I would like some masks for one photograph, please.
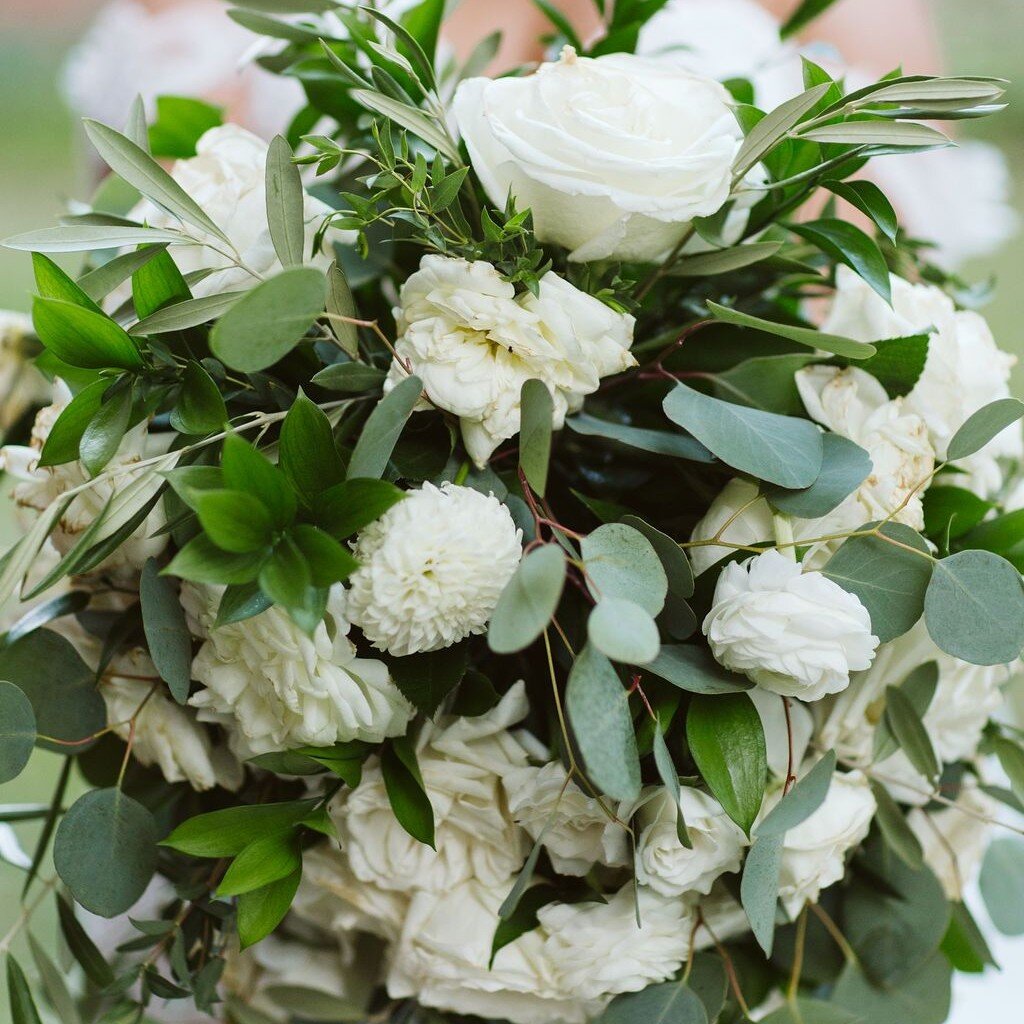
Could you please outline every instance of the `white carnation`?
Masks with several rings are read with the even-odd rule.
[[[680,843],[677,832],[677,810],[674,802],[665,791],[644,806],[637,817],[641,829],[636,852],[636,880],[664,896],[680,896],[690,893],[708,894],[715,880],[723,874],[739,870],[747,842],[743,832],[729,817],[714,798],[692,787],[681,787],[680,802],[692,846],[688,849]]]
[[[543,64],[534,75],[496,79],[474,78],[459,84],[453,108],[475,170],[492,202],[502,208],[510,191],[521,209],[531,208],[538,239],[571,249],[570,259],[585,261],[608,259],[656,261],[664,256],[684,237],[693,218],[717,213],[729,196],[733,161],[742,135],[732,111],[730,96],[720,84],[661,61],[621,53],[586,59],[566,48],[560,61]]]
[[[283,610],[275,607],[241,622],[214,626],[220,593],[210,588],[185,583],[181,600],[192,621],[193,632],[206,638],[192,664],[192,675],[204,688],[193,695],[189,702],[200,710],[200,720],[221,723],[231,731],[233,745],[240,758],[304,745],[321,746],[357,739],[377,744],[387,737],[403,734],[414,710],[397,689],[382,661],[359,658],[348,636],[349,624],[345,617],[344,593],[339,586],[332,590],[325,617],[311,636],[303,632]]]
[[[347,609],[351,621],[360,627],[372,646],[398,656],[441,649],[484,631],[504,587],[515,572],[521,557],[521,531],[516,528],[508,508],[492,496],[446,482],[439,488],[429,483],[410,493],[360,534],[354,551],[361,567],[350,577]]]
[[[849,672],[869,667],[879,640],[871,632],[870,615],[858,599],[818,572],[803,572],[801,566],[774,549],[741,563],[731,563],[722,571],[716,586],[712,607],[702,626],[715,658],[728,669],[746,674],[752,680],[772,692],[812,701],[842,690],[849,684]]]
[[[511,817],[536,841],[542,839],[556,873],[572,876],[584,876],[597,864],[615,867],[628,867],[630,860],[627,830],[621,822],[630,816],[620,807],[618,814],[620,821],[612,820],[598,800],[585,794],[568,776],[561,762],[553,761],[540,767],[526,766],[510,770],[504,777],[503,784]]]
[[[636,365],[630,352],[635,318],[615,311],[550,271],[540,279],[537,296],[527,291],[517,296],[514,287],[489,263],[428,255],[403,285],[396,314],[398,337],[395,348],[402,365],[393,363],[385,388],[392,388],[411,371],[422,379],[426,396],[433,404],[459,417],[466,449],[477,464],[483,466],[496,447],[520,431],[520,392],[525,381],[537,378],[546,384],[554,402],[553,425],[560,429],[567,412],[579,407],[584,396],[597,390],[601,378]]]
[[[171,175],[228,238],[247,270],[235,265],[232,259],[214,250],[224,248],[225,242],[190,224],[184,224],[148,200],[143,200],[129,215],[151,227],[178,229],[201,244],[174,247],[175,262],[183,273],[212,268],[216,271],[191,287],[197,298],[252,286],[258,282],[253,273],[265,278],[282,269],[271,238],[266,209],[266,167],[268,143],[237,125],[229,124],[210,129],[196,143],[197,156],[177,161]],[[322,201],[305,195],[303,217],[305,227],[304,246],[308,265],[327,269],[333,258],[324,251],[310,258],[314,236],[331,209]]]

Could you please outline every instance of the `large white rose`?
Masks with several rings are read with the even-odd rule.
[[[544,64],[528,78],[468,79],[457,90],[453,108],[475,170],[491,201],[502,207],[511,191],[521,209],[532,208],[537,238],[569,248],[571,260],[614,259],[656,261],[664,256],[683,238],[692,219],[717,213],[729,197],[732,164],[743,136],[732,112],[730,96],[720,84],[665,62],[622,53],[583,59],[568,47],[559,61]]]
[[[731,563],[722,571],[716,586],[712,607],[702,626],[715,658],[728,669],[742,673],[769,691],[811,702],[847,688],[850,672],[869,667],[879,640],[872,633],[868,612],[857,598],[818,572],[803,572],[800,565],[778,551],[771,549],[742,563]]]
[[[884,712],[886,687],[900,685],[914,669],[934,661],[939,671],[936,692],[922,720],[940,760],[947,763],[974,756],[988,720],[1002,705],[1001,685],[1010,680],[1010,666],[976,666],[953,657],[935,647],[923,619],[905,635],[881,646],[869,670],[853,675],[850,687],[830,704],[820,728],[820,742],[826,747],[834,747],[841,759],[865,766],[872,761],[875,729]],[[902,803],[925,804],[932,787],[912,766],[903,751],[898,751],[877,766],[880,779]]]
[[[175,262],[183,273],[212,268],[217,271],[191,287],[197,297],[252,287],[259,281],[253,274],[265,277],[282,269],[270,236],[266,210],[266,164],[268,149],[266,141],[236,125],[228,124],[208,130],[197,142],[197,156],[177,161],[171,175],[229,239],[245,269],[217,251],[225,249],[225,242],[190,224],[183,224],[147,199],[136,206],[129,216],[155,228],[171,228],[180,230],[201,244],[174,246]],[[304,251],[309,265],[327,269],[333,258],[328,252],[331,237],[341,238],[338,232],[329,233],[326,243],[328,251],[311,256],[313,239],[322,221],[332,210],[324,203],[306,194],[303,215],[305,226]]]
[[[679,842],[677,831],[677,807],[664,790],[640,810],[637,820],[641,830],[637,844],[635,866],[637,881],[664,896],[681,896],[688,893],[708,894],[715,880],[723,874],[739,870],[747,842],[743,832],[728,816],[718,802],[711,796],[691,787],[681,787],[680,802],[692,846],[689,850]]]
[[[528,851],[525,835],[511,818],[503,798],[502,779],[508,772],[526,764],[526,751],[508,729],[526,715],[528,708],[523,683],[517,683],[490,713],[474,718],[455,718],[426,726],[418,744],[417,757],[425,788],[434,811],[435,850],[412,838],[395,818],[379,766],[370,762],[357,789],[338,797],[330,810],[355,877],[382,889],[406,892],[423,889],[442,893],[469,879],[477,879],[490,888],[503,889],[522,864]]]
[[[55,383],[53,403],[39,411],[34,422],[30,446],[5,446],[0,453],[0,466],[17,481],[11,495],[24,529],[30,528],[40,514],[65,493],[87,482],[91,476],[79,460],[48,468],[38,466],[39,455],[57,419],[70,402],[72,396],[66,385],[58,379]],[[108,463],[97,483],[76,496],[60,518],[50,536],[50,542],[60,555],[66,555],[107,507],[112,498],[140,479],[136,464],[163,452],[167,445],[149,435],[147,422],[143,421],[126,433],[117,451]],[[155,536],[166,523],[162,502],[158,501],[141,525],[93,571],[137,570],[151,557],[159,555],[169,542],[166,535]],[[108,536],[119,523],[127,523],[158,491],[163,481],[156,472],[150,472],[150,485],[129,504],[108,519],[103,533]]]
[[[999,349],[985,320],[973,311],[958,311],[949,297],[936,286],[911,283],[892,275],[893,302],[891,307],[854,272],[842,266],[838,270],[835,300],[821,330],[868,342],[929,331],[929,350],[924,372],[904,402],[904,409],[921,417],[927,425],[934,450],[941,459],[954,432],[980,407],[1010,394],[1009,381],[1015,358]],[[984,450],[957,464],[972,475],[969,485],[984,495],[992,494],[1001,486],[1002,474],[997,461],[998,457],[1021,458],[1024,453],[1021,424],[1004,429]]]
[[[628,834],[623,823],[629,818],[628,809],[618,808],[619,821],[612,820],[597,799],[586,795],[574,781],[570,781],[562,764],[556,760],[539,767],[530,765],[508,771],[502,780],[510,815],[536,841],[542,839],[555,870],[560,874],[583,877],[597,864],[624,868],[630,864]]]
[[[398,337],[395,348],[402,365],[394,361],[384,389],[388,390],[412,372],[422,379],[428,401],[459,417],[465,446],[477,465],[483,465],[497,446],[520,431],[520,392],[525,382],[533,377],[546,383],[554,402],[553,426],[561,429],[566,413],[580,407],[584,396],[597,390],[601,378],[636,365],[631,352],[634,317],[618,313],[550,271],[541,278],[537,295],[528,291],[518,294],[490,263],[427,255],[402,287],[396,314]]]
[[[350,577],[347,610],[351,621],[360,627],[373,646],[397,656],[441,649],[484,631],[500,595],[519,563],[522,554],[521,536],[507,508],[493,496],[446,482],[439,488],[428,482],[408,495],[360,533],[354,550],[361,567]]]
[[[867,836],[876,808],[876,803],[867,779],[860,771],[834,773],[826,800],[808,819],[785,833],[780,876],[780,899],[791,918],[797,914],[806,902],[815,902],[821,891],[841,879],[845,872],[845,855]],[[778,786],[767,795],[760,817],[762,821],[782,797],[783,786]]]
[[[199,709],[199,719],[224,725],[232,735],[232,746],[240,758],[304,745],[323,746],[356,739],[374,743],[403,733],[415,711],[392,682],[387,668],[381,661],[359,658],[348,634],[344,595],[340,586],[332,589],[325,616],[311,636],[303,632],[283,610],[275,607],[242,622],[214,626],[220,593],[212,588],[185,583],[181,598],[194,633],[206,639],[193,661],[192,675],[204,688],[193,695],[189,703]]]

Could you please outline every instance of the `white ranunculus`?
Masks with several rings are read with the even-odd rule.
[[[31,318],[24,314],[0,309],[0,431],[6,432],[34,405],[51,402],[52,386],[30,360],[28,340],[34,333]]]
[[[236,125],[228,124],[208,130],[197,142],[197,156],[177,161],[171,175],[228,238],[247,269],[234,265],[231,258],[214,250],[226,248],[223,241],[191,224],[184,224],[148,200],[143,200],[129,215],[153,228],[176,228],[202,244],[174,246],[173,251],[176,264],[183,273],[212,268],[217,271],[191,287],[197,297],[252,287],[258,281],[249,270],[264,278],[283,269],[271,239],[266,210],[266,166],[268,146],[264,140]],[[306,194],[303,215],[305,226],[304,250],[309,265],[326,269],[334,258],[325,251],[310,257],[314,235],[331,209],[323,202]],[[340,234],[331,231],[326,242]]]
[[[916,808],[908,814],[908,823],[921,845],[925,862],[938,878],[948,899],[952,901],[962,901],[966,890],[975,882],[991,838],[992,825],[977,815],[993,819],[996,811],[994,802],[984,794],[972,780],[966,780],[962,789],[954,804],[932,811]]]
[[[477,465],[484,465],[496,447],[520,431],[520,392],[527,379],[539,379],[547,385],[554,402],[553,426],[561,429],[566,413],[580,407],[584,396],[596,391],[602,378],[636,365],[629,349],[632,344],[634,317],[617,312],[550,271],[540,279],[537,296],[528,291],[518,294],[490,263],[427,255],[403,286],[395,313],[398,333],[396,355],[385,387],[387,391],[413,371],[423,382],[425,394],[431,403],[459,417],[465,446]]]
[[[475,78],[459,84],[453,108],[475,170],[492,202],[502,207],[511,191],[520,209],[531,208],[538,239],[570,249],[570,259],[584,261],[607,259],[657,261],[683,238],[692,219],[717,213],[729,197],[732,167],[742,136],[727,92],[718,82],[684,71],[671,63],[622,53],[584,59],[567,47],[559,61],[543,64],[533,76],[497,79]]]
[[[814,719],[809,709],[799,701],[791,697],[785,697],[756,687],[747,692],[761,719],[766,745],[767,764],[772,774],[778,778],[785,780],[791,769],[801,764],[805,757],[814,731]],[[787,723],[786,706],[787,702],[789,711]]]
[[[876,803],[867,779],[860,771],[834,773],[825,801],[812,815],[799,825],[786,832],[783,845],[780,880],[780,899],[792,919],[807,902],[815,902],[821,891],[841,879],[845,871],[845,855],[867,837],[876,808]],[[780,784],[767,795],[760,817],[762,821],[782,797],[783,788]]]
[[[830,703],[820,727],[820,742],[826,747],[834,748],[843,760],[866,766],[872,761],[875,730],[884,713],[886,687],[900,685],[913,670],[934,661],[939,670],[936,692],[924,716],[924,724],[940,760],[948,763],[974,756],[989,718],[1002,704],[1001,686],[1012,676],[1010,666],[976,666],[953,657],[935,647],[923,619],[906,634],[880,647],[870,669],[853,675],[850,687]],[[898,751],[877,766],[880,779],[902,803],[925,804],[932,787],[912,766],[904,752]]]
[[[803,572],[800,565],[774,549],[743,562],[726,565],[718,580],[711,609],[702,626],[715,658],[726,668],[744,674],[767,690],[811,702],[847,688],[850,672],[868,668],[879,640],[871,632],[870,615],[858,599],[818,572]]]
[[[685,900],[664,897],[644,885],[637,889],[629,883],[603,903],[549,904],[537,913],[541,927],[547,934],[545,952],[565,991],[584,1002],[605,1000],[617,994],[636,991],[671,978],[686,960],[690,949],[694,912]]]
[[[47,467],[38,466],[39,455],[57,419],[71,401],[71,393],[60,379],[55,382],[53,403],[39,411],[36,417],[29,446],[5,446],[0,453],[0,466],[17,481],[11,495],[25,530],[29,528],[42,512],[65,493],[87,482],[91,476],[80,461]],[[143,421],[126,433],[117,451],[108,463],[97,483],[76,496],[60,518],[49,538],[59,555],[66,555],[107,507],[112,498],[140,479],[140,471],[134,470],[137,464],[166,450],[157,439],[149,437],[147,422]],[[137,570],[151,557],[159,555],[169,542],[166,535],[155,536],[166,523],[162,502],[158,502],[138,529],[94,570]],[[112,532],[117,523],[128,522],[159,490],[163,478],[150,471],[151,485],[104,527]]]
[[[681,787],[680,802],[692,846],[689,850],[680,843],[677,832],[677,809],[675,803],[664,790],[640,810],[638,820],[641,831],[637,842],[635,868],[637,881],[664,896],[680,896],[691,893],[708,894],[715,880],[723,874],[739,870],[747,842],[743,832],[729,817],[714,798],[692,787]]]
[[[370,761],[357,788],[337,798],[330,810],[355,877],[381,889],[408,892],[423,889],[442,893],[469,879],[477,879],[489,888],[502,889],[523,863],[529,848],[524,834],[510,817],[502,789],[502,780],[509,772],[526,764],[526,751],[508,729],[525,716],[528,710],[524,685],[518,682],[492,711],[476,718],[456,718],[428,724],[418,742],[417,757],[424,785],[435,814],[435,850],[410,837],[394,815],[379,766]]]
[[[373,646],[397,656],[441,649],[484,631],[500,595],[517,568],[522,554],[521,536],[507,507],[493,496],[446,482],[439,488],[428,482],[406,497],[360,533],[355,548],[355,556],[361,564],[349,581],[347,609],[350,620],[360,627]]]
[[[853,271],[839,267],[835,299],[822,330],[868,342],[929,331],[929,350],[924,372],[903,403],[904,409],[921,417],[927,425],[936,456],[944,457],[949,440],[970,415],[986,404],[1009,395],[1010,371],[1016,359],[998,348],[986,321],[974,311],[959,311],[945,293],[933,285],[911,283],[892,275],[893,303],[891,307]],[[957,464],[972,476],[969,485],[984,496],[998,491],[1003,479],[997,458],[1021,458],[1024,453],[1021,424],[1017,423],[1003,431],[982,451]]]
[[[359,658],[349,638],[344,593],[339,586],[332,589],[325,616],[311,636],[302,631],[283,610],[275,607],[242,622],[214,626],[220,591],[199,585],[184,584],[181,595],[193,632],[205,640],[193,662],[191,675],[205,687],[192,696],[189,703],[198,708],[200,720],[222,724],[229,730],[236,753],[242,758],[304,745],[325,746],[356,739],[374,743],[402,734],[415,711],[392,682],[387,667],[381,661]]]
[[[628,834],[623,824],[610,819],[598,800],[586,795],[574,781],[570,781],[561,762],[553,761],[538,767],[530,765],[509,771],[502,780],[510,815],[535,841],[542,839],[555,870],[561,875],[584,876],[596,865],[624,867],[630,864]],[[624,821],[630,816],[620,808],[617,816]]]

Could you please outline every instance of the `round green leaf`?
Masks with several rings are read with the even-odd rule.
[[[491,619],[488,631],[488,644],[495,653],[508,654],[524,649],[537,639],[550,622],[558,606],[564,586],[566,573],[565,556],[561,548],[553,544],[534,549],[526,555],[502,593]]]
[[[1024,402],[1014,398],[1005,398],[993,402],[976,411],[956,432],[948,443],[946,457],[950,462],[968,457],[981,449],[1006,428],[1024,416]]]
[[[869,453],[852,441],[833,432],[823,435],[823,462],[820,474],[811,486],[802,490],[788,490],[769,486],[764,492],[770,503],[781,512],[804,519],[821,518],[832,511],[860,486],[872,471],[873,466]]]
[[[653,661],[659,653],[660,641],[657,625],[648,613],[633,601],[611,597],[600,600],[590,614],[587,626],[589,640],[593,646],[613,660],[626,664],[641,665]]]
[[[679,980],[650,986],[638,992],[621,995],[615,998],[600,1019],[600,1024],[707,1024],[708,1018],[704,1005],[697,994]]]
[[[668,580],[660,558],[648,539],[635,529],[620,523],[608,523],[599,528],[581,541],[581,549],[591,590],[598,600],[616,597],[632,601],[653,616],[661,612],[668,590]]]
[[[0,783],[9,782],[19,775],[27,763],[34,747],[36,736],[35,716],[31,703],[21,689],[9,682],[0,681]]]
[[[1024,935],[1024,843],[1015,838],[1001,837],[992,842],[984,858],[980,878],[981,891],[985,904],[993,923],[1002,934],[1010,936]]]

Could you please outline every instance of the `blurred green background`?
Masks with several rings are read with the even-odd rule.
[[[58,89],[59,70],[65,54],[98,5],[74,0],[58,12],[24,0],[4,0],[0,6],[0,237],[51,224],[67,198],[87,194],[90,175],[84,165],[83,137],[62,105]],[[1024,211],[1024,6],[1021,0],[933,0],[948,72],[999,75],[1013,80],[1008,111],[981,123],[964,122],[961,131],[999,144],[1010,159],[1017,184],[1016,206]],[[970,263],[963,271],[970,281],[996,275],[1000,287],[986,313],[1002,348],[1024,355],[1024,337],[1021,330],[1021,282],[1024,277],[1024,235],[1019,235],[996,256]],[[0,803],[47,802],[61,760],[55,755],[37,752],[27,772],[14,783],[0,787]],[[0,309],[27,309],[32,270],[26,255],[0,249]],[[18,916],[21,872],[0,862],[0,943]],[[33,918],[32,930],[49,948],[54,926],[51,896]],[[39,829],[36,824],[16,828],[25,848],[31,850]],[[22,934],[12,947],[26,966],[29,961]],[[0,980],[0,1022],[8,1022],[6,993]],[[1017,393],[1024,393],[1024,359],[1017,369]]]

